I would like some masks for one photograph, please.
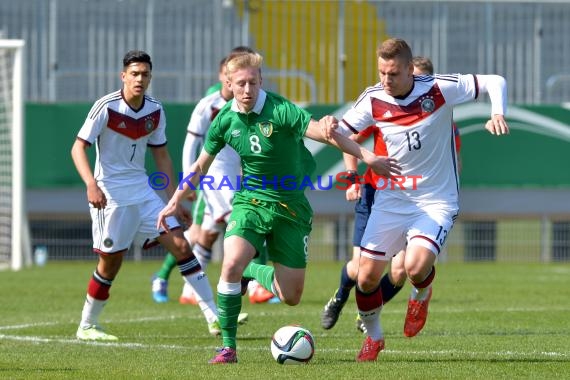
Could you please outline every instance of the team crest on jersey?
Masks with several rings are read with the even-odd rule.
[[[227,232],[231,231],[236,225],[238,223],[234,220],[232,221],[227,225],[226,230]]]
[[[435,108],[435,104],[434,100],[430,97],[429,97],[421,100],[420,105],[423,112],[429,113],[433,112]]]
[[[146,132],[151,132],[154,128],[154,124],[152,118],[149,118],[145,120],[145,124],[144,127]]]
[[[106,238],[105,240],[104,238],[103,245],[107,248],[109,248],[113,246],[113,240],[110,238]]]
[[[264,137],[270,137],[273,131],[273,126],[271,122],[262,122],[258,123],[260,131]]]

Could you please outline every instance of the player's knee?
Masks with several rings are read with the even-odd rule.
[[[378,279],[374,277],[366,276],[368,277],[360,276],[359,277],[357,283],[360,290],[365,293],[368,293],[373,291],[378,287],[379,283]]]
[[[190,245],[186,239],[182,236],[178,237],[175,237],[172,242],[171,247],[172,254],[179,260],[193,255]]]
[[[418,267],[414,267],[407,270],[407,276],[412,283],[418,283],[423,281],[429,274],[431,270],[431,268],[428,269],[430,270],[425,270],[422,268]]]
[[[203,230],[200,237],[198,241],[201,245],[205,247],[210,248],[213,246],[219,235],[218,231],[210,230]]]
[[[294,289],[281,289],[280,296],[282,302],[289,306],[294,306],[299,304],[301,300],[303,291],[303,289],[296,288]]]
[[[406,280],[407,276],[407,274],[404,268],[399,268],[397,269],[392,269],[390,273],[391,281],[394,285],[399,286],[403,286]]]
[[[291,306],[295,306],[299,304],[301,299],[301,296],[299,295],[296,295],[292,296],[284,297],[282,300],[286,305]]]
[[[348,277],[353,280],[356,280],[358,273],[358,261],[355,262],[354,260],[350,261],[346,264],[346,269]]]

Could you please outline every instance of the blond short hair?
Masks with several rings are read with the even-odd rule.
[[[261,55],[255,52],[238,52],[234,53],[230,53],[227,58],[226,63],[226,68],[225,72],[227,77],[231,79],[231,74],[236,72],[238,70],[251,67],[261,70],[263,59]]]

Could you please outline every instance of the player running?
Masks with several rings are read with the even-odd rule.
[[[509,129],[504,117],[506,109],[506,81],[499,75],[466,75],[458,74],[415,77],[411,49],[404,40],[393,38],[383,42],[377,50],[380,83],[365,90],[339,123],[332,115],[322,120],[331,135],[338,133],[349,135],[374,125],[381,129],[389,157],[396,159],[402,169],[398,188],[376,192],[372,211],[360,244],[360,258],[356,292],[356,299],[360,314],[367,331],[367,336],[357,357],[356,361],[374,361],[384,346],[384,336],[379,318],[383,303],[379,282],[386,265],[395,254],[405,248],[404,268],[413,287],[409,301],[404,330],[405,336],[415,336],[425,323],[435,272],[435,262],[457,217],[459,181],[456,155],[451,126],[454,106],[477,98],[480,93],[488,93],[492,104],[490,124],[494,134],[507,134]]]
[[[235,194],[232,213],[225,232],[222,270],[218,285],[218,304],[220,325],[222,329],[223,347],[209,363],[216,364],[237,363],[237,316],[241,309],[242,279],[254,278],[288,305],[298,305],[304,288],[305,270],[307,263],[309,235],[312,227],[312,210],[300,184],[309,177],[316,163],[302,141],[304,136],[323,142],[328,142],[322,135],[319,124],[305,111],[280,96],[261,89],[261,71],[262,57],[256,53],[241,53],[229,57],[226,66],[226,74],[235,98],[223,108],[210,127],[203,150],[191,169],[193,176],[190,183],[183,183],[160,214],[158,220],[160,226],[165,227],[166,217],[175,213],[181,201],[198,182],[200,176],[206,174],[215,157],[226,144],[235,149],[241,159],[243,180],[239,191]],[[386,175],[397,172],[397,168],[390,169],[393,160],[376,156],[347,138],[338,135],[331,142],[342,147]],[[254,264],[250,261],[263,250],[265,241],[274,266]]]

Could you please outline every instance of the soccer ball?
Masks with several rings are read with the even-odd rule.
[[[288,325],[282,327],[275,332],[271,341],[271,351],[274,358],[279,364],[304,364],[309,362],[313,356],[315,347],[314,343],[314,339],[310,331],[302,327],[295,325]]]

